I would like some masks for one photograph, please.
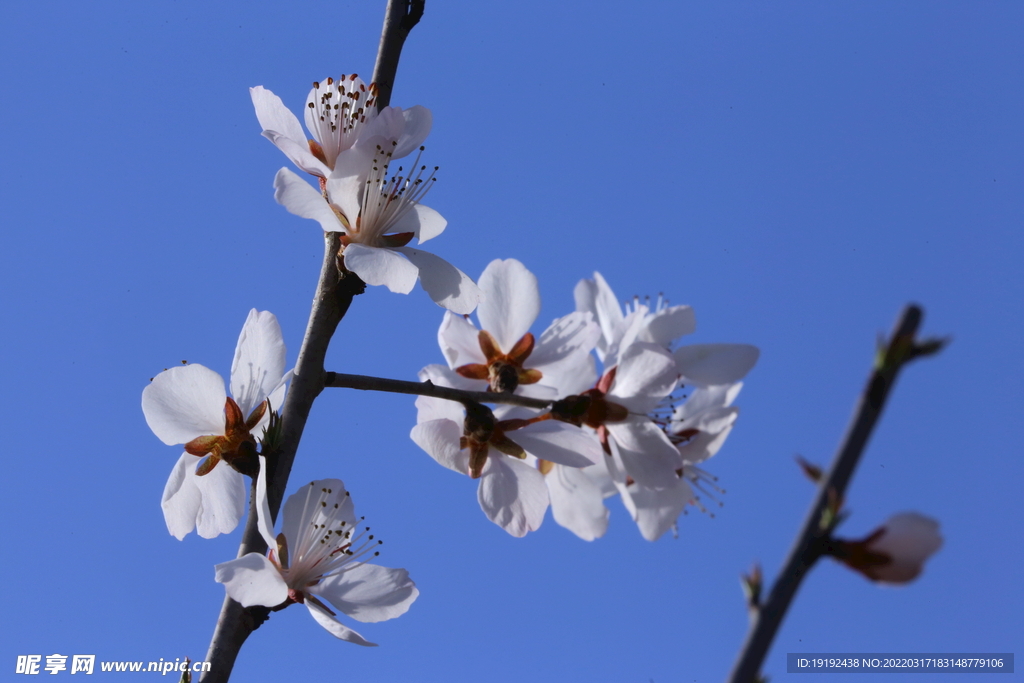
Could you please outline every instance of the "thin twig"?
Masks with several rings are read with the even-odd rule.
[[[377,85],[377,105],[379,110],[389,105],[401,52],[405,41],[411,30],[419,21],[424,11],[425,0],[388,0],[378,53],[372,80]]]
[[[830,500],[841,500],[900,370],[905,363],[920,355],[933,354],[942,344],[934,340],[919,345],[914,339],[922,318],[922,311],[917,305],[908,305],[904,310],[884,351],[880,350],[876,364],[861,395],[854,415],[827,475],[821,482],[815,499],[787,559],[766,600],[756,611],[746,639],[729,678],[730,683],[754,683],[773,639],[804,577],[822,554],[822,543],[828,532],[820,523]],[[930,344],[938,344],[933,350]]]
[[[327,372],[325,378],[324,387],[347,388],[426,396],[462,402],[507,404],[531,408],[545,409],[551,405],[553,401],[522,396],[509,393],[475,392],[435,385],[429,381],[425,382],[414,382],[366,376]]]

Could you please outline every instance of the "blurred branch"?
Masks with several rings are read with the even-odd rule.
[[[914,339],[923,315],[918,305],[906,306],[887,345],[880,346],[874,368],[860,397],[854,415],[827,474],[819,483],[817,495],[780,573],[767,597],[756,611],[746,639],[729,678],[730,683],[750,683],[756,680],[766,654],[803,578],[822,554],[822,544],[829,536],[831,525],[822,525],[822,521],[837,500],[841,501],[862,453],[879,418],[899,372],[905,364],[916,358],[937,352],[945,343],[940,340],[929,340],[919,343]]]
[[[389,105],[402,49],[405,41],[413,27],[418,23],[424,12],[425,0],[388,0],[382,33],[372,80],[377,85],[377,105],[379,110]]]
[[[345,388],[427,396],[461,402],[508,404],[525,407],[543,409],[549,407],[553,401],[522,396],[506,393],[476,392],[434,385],[431,381],[421,382],[404,381],[367,376],[328,372],[325,376],[324,387]]]

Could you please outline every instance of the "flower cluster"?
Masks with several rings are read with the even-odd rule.
[[[554,320],[536,341],[530,329],[539,314],[541,302],[536,278],[516,259],[489,263],[478,282],[484,297],[477,311],[478,328],[469,319],[446,313],[437,336],[447,365],[430,365],[419,376],[437,385],[478,391],[507,392],[554,401],[547,412],[502,408],[481,417],[479,407],[463,408],[448,401],[425,397],[417,398],[418,418],[410,437],[441,464],[480,480],[477,497],[487,517],[517,537],[538,528],[550,504],[555,521],[588,541],[604,535],[609,514],[602,501],[617,492],[645,538],[655,540],[668,530],[688,504],[700,504],[694,491],[710,478],[698,465],[719,451],[738,414],[731,404],[740,388],[739,381],[757,361],[758,349],[745,345],[713,344],[672,348],[676,339],[696,329],[691,307],[633,303],[624,310],[601,275],[580,282],[575,290],[576,311]],[[688,401],[666,413],[681,387],[692,390]],[[596,358],[603,366],[598,375]]]
[[[353,75],[314,83],[303,112],[309,139],[298,120],[269,89],[250,89],[262,133],[300,169],[315,178],[315,186],[285,167],[275,174],[275,199],[293,214],[317,221],[339,250],[325,274],[336,283],[345,278],[407,294],[418,280],[433,301],[446,309],[437,335],[444,363],[425,366],[418,375],[433,390],[419,397],[411,439],[441,465],[477,480],[477,499],[487,518],[517,538],[540,528],[549,506],[556,522],[588,542],[605,535],[610,514],[604,500],[617,495],[644,538],[653,542],[674,527],[689,505],[704,510],[700,496],[721,493],[703,464],[720,450],[739,416],[734,401],[760,353],[746,344],[677,344],[697,328],[691,307],[636,299],[623,306],[599,272],[576,284],[575,309],[553,320],[537,337],[532,330],[542,307],[537,278],[517,259],[491,261],[476,283],[445,260],[414,247],[441,234],[448,223],[438,212],[421,203],[437,177],[421,160],[432,119],[427,108],[378,107],[376,88]],[[274,611],[302,603],[316,621],[337,638],[362,645],[373,644],[337,619],[340,612],[360,622],[377,622],[403,615],[420,593],[406,571],[370,564],[382,542],[363,524],[341,479],[321,479],[302,487],[285,502],[280,533],[275,535],[267,488],[287,433],[286,386],[294,378],[330,385],[321,374],[286,370],[286,349],[276,316],[252,309],[238,338],[227,390],[220,374],[195,362],[163,371],[142,391],[142,408],[149,427],[164,444],[184,446],[165,487],[161,503],[169,532],[180,540],[194,530],[205,539],[235,530],[246,508],[245,476],[252,477],[256,528],[268,548],[216,565],[215,578],[241,607]],[[877,582],[904,583],[919,575],[924,561],[942,545],[937,523],[916,513],[903,513],[857,542],[827,537],[825,552]],[[412,162],[392,170],[395,161],[416,154]]]
[[[438,212],[420,203],[436,179],[434,171],[421,164],[422,145],[433,123],[429,110],[419,106],[405,110],[395,107],[375,108],[375,86],[367,86],[356,75],[314,83],[307,100],[304,120],[314,139],[307,141],[297,119],[273,93],[259,86],[250,90],[263,133],[301,169],[319,178],[319,192],[285,167],[275,177],[275,199],[293,214],[319,222],[324,232],[342,233],[341,266],[371,285],[383,285],[393,292],[409,293],[417,281],[437,304],[463,315],[473,311],[481,295],[472,280],[448,262],[428,252],[407,246],[415,237],[418,245],[442,233],[448,223]],[[392,162],[418,150],[414,162],[389,176]]]

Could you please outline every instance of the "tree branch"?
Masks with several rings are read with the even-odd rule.
[[[350,273],[340,279],[336,257],[341,246],[339,233],[325,233],[325,250],[323,263],[307,327],[282,411],[280,448],[268,458],[268,501],[272,517],[275,521],[282,502],[289,475],[312,404],[324,387],[324,360],[331,338],[355,295],[362,293],[365,285],[360,278]],[[237,655],[248,636],[266,620],[270,611],[263,607],[245,608],[226,596],[206,658],[212,668],[202,676],[202,683],[224,683],[228,681]],[[424,0],[389,0],[373,80],[378,82],[378,109],[389,104],[402,46],[409,33],[423,14]],[[253,552],[266,553],[266,545],[258,531],[254,495],[250,495],[250,510],[237,557]]]
[[[435,385],[431,382],[413,382],[366,376],[327,372],[325,376],[324,387],[345,388],[427,396],[461,402],[494,403],[507,404],[525,407],[542,409],[550,407],[553,401],[522,396],[506,393],[476,392]]]
[[[337,255],[340,244],[340,233],[325,233],[325,255],[305,334],[282,411],[280,448],[268,457],[268,501],[272,517],[276,520],[290,472],[312,404],[323,388],[324,360],[329,343],[337,326],[347,311],[353,297],[363,291],[365,285],[358,277],[350,273],[339,279]],[[203,683],[221,683],[228,680],[236,657],[244,641],[266,618],[268,611],[264,608],[245,608],[226,596],[206,658],[212,669],[202,677]],[[258,529],[255,496],[251,494],[249,515],[237,557],[253,552],[265,553],[267,548]]]
[[[730,683],[753,683],[777,631],[804,577],[822,554],[822,544],[829,532],[821,526],[822,517],[830,500],[841,500],[901,368],[913,358],[936,352],[943,343],[931,339],[919,345],[914,339],[922,318],[922,309],[912,304],[905,308],[886,347],[879,350],[876,364],[861,395],[853,417],[828,473],[820,483],[816,497],[785,563],[765,602],[756,609],[749,632],[729,678]]]
[[[420,20],[424,12],[425,0],[388,0],[378,53],[372,80],[377,85],[377,105],[379,110],[389,105],[402,48],[407,37],[412,29]]]

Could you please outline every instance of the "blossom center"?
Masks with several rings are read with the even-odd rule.
[[[390,234],[397,223],[411,211],[422,199],[436,180],[434,175],[439,166],[424,177],[427,167],[419,164],[420,156],[425,148],[421,146],[420,151],[409,173],[403,176],[404,168],[400,166],[395,176],[387,177],[392,151],[386,151],[378,145],[375,156],[359,197],[359,214],[354,218],[346,216],[338,206],[332,203],[332,208],[346,229],[343,244],[356,243],[372,247],[392,248],[407,245],[416,234],[412,232]],[[397,146],[397,141],[392,141],[392,147]]]
[[[224,434],[201,436],[194,439],[184,445],[186,452],[198,456],[209,456],[196,470],[197,476],[203,476],[213,470],[217,463],[223,460],[236,469],[249,470],[256,455],[256,441],[251,432],[261,420],[266,411],[268,403],[264,401],[252,411],[248,418],[244,418],[241,409],[231,397],[227,397],[225,403],[225,425]]]
[[[351,147],[358,135],[359,129],[368,121],[375,117],[377,112],[375,105],[377,90],[376,84],[365,85],[357,75],[353,74],[336,81],[329,77],[325,83],[314,82],[312,92],[307,102],[308,113],[306,121],[314,140],[309,141],[311,153],[333,170],[338,154]]]
[[[480,477],[486,464],[491,447],[503,454],[525,460],[526,452],[522,447],[506,436],[506,432],[521,428],[538,421],[549,418],[545,416],[528,419],[512,419],[497,421],[490,409],[479,404],[470,402],[465,404],[466,412],[463,434],[460,438],[460,450],[468,448],[470,452],[469,467],[469,476],[474,479]]]
[[[521,384],[533,384],[543,378],[541,371],[534,369],[524,369],[523,364],[533,351],[535,342],[532,334],[528,332],[516,342],[508,353],[503,353],[493,336],[485,330],[478,332],[478,343],[486,360],[484,364],[476,363],[467,364],[454,369],[458,374],[466,378],[484,380],[488,381],[488,390],[496,393],[513,392]]]
[[[329,487],[316,488],[312,482],[307,488],[306,512],[303,516],[308,523],[298,532],[298,538],[291,541],[282,533],[278,538],[278,550],[270,550],[270,558],[278,567],[290,591],[295,591],[294,600],[300,602],[304,599],[314,600],[308,589],[319,584],[324,577],[344,572],[364,563],[359,560],[383,542],[375,539],[367,525],[362,530],[345,518],[350,507],[342,505],[343,500]],[[378,556],[379,552],[374,551],[372,556]]]

